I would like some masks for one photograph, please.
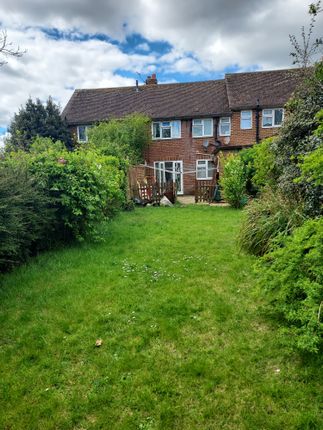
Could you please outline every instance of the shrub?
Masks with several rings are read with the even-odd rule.
[[[127,160],[132,164],[137,164],[143,161],[144,157],[144,152],[151,141],[151,131],[150,126],[151,120],[147,116],[136,113],[127,116],[121,119],[112,119],[108,122],[103,122],[94,127],[89,130],[89,145],[92,145],[106,155],[116,156],[122,160]]]
[[[13,166],[8,167],[2,162],[0,162],[0,271],[4,271],[19,263],[24,261],[30,255],[35,253],[44,246],[44,240],[45,236],[48,244],[50,234],[53,230],[54,214],[49,208],[49,200],[39,185],[23,165]]]
[[[244,164],[246,179],[246,188],[249,195],[256,196],[262,188],[270,186],[269,187],[273,188],[276,186],[278,175],[277,167],[275,163],[275,156],[272,147],[275,138],[268,138],[263,140],[260,144],[255,145],[251,148],[241,151],[240,156]]]
[[[225,198],[229,203],[232,207],[239,208],[245,205],[247,201],[246,192],[246,178],[245,174],[244,165],[241,159],[238,155],[234,155],[230,154],[224,161],[224,165],[223,178],[221,178],[220,182],[223,192]]]
[[[271,309],[274,314],[280,317],[284,325],[283,330],[288,335],[287,340],[294,346],[304,351],[317,352],[322,345],[323,335],[323,219],[305,221],[303,226],[295,230],[292,236],[284,239],[280,246],[260,259],[258,266],[259,285],[266,291],[270,300]]]
[[[295,197],[291,200],[286,198],[282,193],[276,192],[269,188],[263,191],[259,198],[252,201],[248,204],[245,210],[245,217],[240,230],[239,241],[241,248],[250,253],[256,255],[263,255],[269,250],[275,238],[279,235],[287,235],[291,233],[294,228],[300,225],[304,220],[302,205]]]
[[[32,146],[29,154],[21,153],[12,154],[7,161],[7,165],[26,164],[31,175],[36,178],[37,182],[48,195],[56,214],[57,226],[56,237],[64,241],[76,238],[80,240],[89,235],[97,237],[97,223],[114,215],[121,206],[125,198],[124,189],[125,176],[124,172],[120,167],[120,161],[114,157],[108,157],[93,149],[83,148],[70,152],[65,149],[58,143],[52,144],[40,138]]]

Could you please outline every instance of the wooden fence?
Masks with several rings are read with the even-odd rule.
[[[195,201],[196,203],[201,202],[206,202],[210,203],[214,200],[214,196],[216,184],[214,181],[204,180],[206,181],[200,180],[196,180],[195,187]]]
[[[173,203],[177,202],[176,201],[176,184],[173,182],[169,182],[165,184],[153,183],[154,184],[143,183],[139,183],[134,187],[132,189],[132,196],[139,199],[143,203],[151,203],[160,204],[160,201],[164,195]]]

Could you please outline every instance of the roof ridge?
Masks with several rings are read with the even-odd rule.
[[[226,76],[236,75],[247,74],[253,74],[268,73],[275,72],[292,71],[296,71],[301,69],[302,68],[293,67],[289,68],[278,69],[262,70],[255,71],[237,72],[232,72],[224,74],[226,79]]]
[[[212,79],[199,81],[181,82],[159,83],[156,85],[150,85],[142,84],[144,85],[139,85],[139,88],[157,88],[163,86],[183,85],[207,83],[212,82],[224,82],[226,78],[221,78],[223,79]],[[136,87],[135,83],[133,86],[128,85],[126,86],[107,87],[87,88],[77,88],[73,91],[75,92],[84,91],[98,91],[107,90],[128,89],[132,89]]]

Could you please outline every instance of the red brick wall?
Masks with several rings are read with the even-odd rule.
[[[192,138],[192,120],[183,120],[181,123],[181,138],[179,139],[153,140],[145,156],[146,160],[149,165],[153,165],[155,161],[183,161],[183,167],[184,171],[195,171],[189,174],[184,174],[183,178],[184,190],[184,194],[190,194],[194,193],[195,187],[195,176],[196,160],[199,159],[212,159],[206,154],[210,154],[214,151],[214,146],[210,146],[206,152],[202,146],[204,141],[215,142],[216,138],[217,137]],[[223,138],[219,138],[217,139],[224,143]],[[214,128],[216,128],[216,120],[214,120]]]
[[[255,143],[256,139],[256,112],[253,110],[252,129],[248,130],[240,130],[240,112],[233,112],[231,119],[231,136],[225,137],[218,136],[218,120],[214,118],[214,137],[192,138],[192,120],[181,120],[181,138],[177,139],[153,140],[145,155],[145,159],[148,164],[153,166],[155,161],[183,161],[183,166],[184,172],[190,171],[195,171],[197,159],[212,159],[207,155],[213,152],[214,146],[210,145],[207,151],[204,150],[202,145],[205,140],[212,142],[219,140],[224,147],[227,145],[250,145]],[[194,172],[189,174],[184,174],[183,178],[184,194],[194,194],[196,176]],[[262,121],[262,112],[260,112],[259,125],[259,133],[260,139],[272,136],[277,133],[278,128],[270,128],[264,129],[261,127]],[[153,169],[146,169],[147,176],[154,176]],[[72,135],[76,137],[76,127],[70,127]]]
[[[231,130],[230,145],[248,145],[256,143],[256,111],[254,110],[252,114],[252,129],[246,130],[240,130],[240,112],[233,112],[231,119]],[[260,140],[265,138],[270,137],[276,134],[278,129],[276,128],[262,128],[262,113],[260,110],[259,121],[259,134]]]

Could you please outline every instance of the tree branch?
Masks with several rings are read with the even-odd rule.
[[[1,54],[5,57],[13,56],[14,57],[22,57],[26,52],[26,50],[21,50],[19,46],[16,48],[14,48],[12,42],[8,42],[7,31],[5,30],[0,30],[0,54]],[[2,66],[8,62],[4,60],[0,61],[0,66]]]

